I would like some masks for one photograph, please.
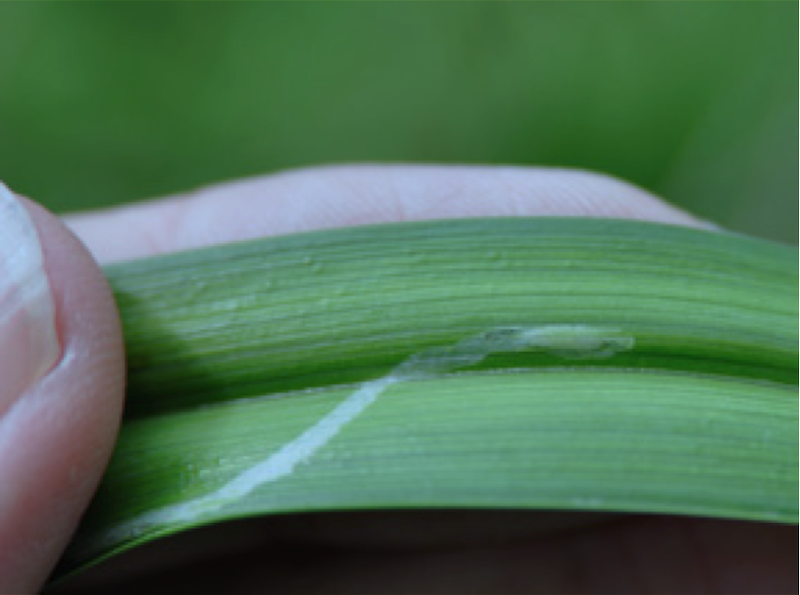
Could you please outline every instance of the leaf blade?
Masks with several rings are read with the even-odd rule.
[[[148,539],[194,525],[256,513],[367,507],[482,506],[649,511],[797,522],[797,295],[797,253],[791,249],[743,238],[640,223],[610,221],[500,219],[385,226],[308,234],[124,265],[108,271],[123,313],[131,364],[130,402],[120,445],[103,487],[61,568],[75,568]],[[291,463],[289,471],[219,504],[224,487],[300,439],[370,385],[375,398],[319,446]],[[483,436],[477,445],[463,436]]]

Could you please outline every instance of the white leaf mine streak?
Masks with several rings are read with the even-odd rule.
[[[468,338],[451,346],[429,348],[407,358],[383,377],[364,383],[330,412],[302,433],[263,460],[241,472],[216,490],[194,500],[164,507],[147,512],[118,526],[105,536],[104,541],[114,543],[139,536],[151,529],[183,521],[198,521],[204,516],[238,500],[262,486],[292,474],[297,466],[307,461],[330,442],[343,428],[357,418],[391,385],[408,380],[433,377],[479,363],[492,353],[539,350],[570,359],[602,359],[632,348],[635,340],[618,329],[579,324],[563,325],[554,324],[531,327],[497,327]]]

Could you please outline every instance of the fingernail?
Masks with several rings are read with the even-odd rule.
[[[45,375],[59,358],[60,349],[55,320],[55,306],[50,284],[44,268],[43,254],[37,231],[25,206],[0,182],[0,417],[29,388]]]

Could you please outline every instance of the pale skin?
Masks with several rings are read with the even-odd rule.
[[[65,546],[99,480],[116,435],[124,393],[123,345],[117,313],[97,262],[106,263],[238,240],[323,228],[406,220],[485,216],[589,216],[651,220],[686,226],[710,227],[640,189],[606,176],[574,171],[525,168],[379,166],[352,166],[311,169],[229,183],[187,194],[59,220],[32,202],[26,202],[44,245],[46,268],[55,294],[62,358],[49,374],[26,393],[13,418],[0,419],[0,485],[0,510],[0,592],[31,592],[39,590]],[[202,548],[202,532],[193,538],[194,555],[165,564],[163,547],[158,559],[122,576],[84,585],[82,592],[142,592],[146,590],[252,592],[335,592],[764,593],[797,592],[797,527],[695,519],[629,517],[558,531],[540,532],[534,513],[459,513],[437,517],[399,513],[267,520],[247,526],[248,554],[238,557],[215,551],[215,537]],[[213,564],[196,562],[214,553]]]

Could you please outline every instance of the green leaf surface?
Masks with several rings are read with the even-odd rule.
[[[130,375],[128,404],[118,448],[99,492],[56,574],[61,575],[153,538],[198,525],[264,513],[412,507],[521,508],[672,513],[792,523],[798,521],[798,250],[740,236],[639,222],[546,218],[500,218],[396,224],[308,233],[177,254],[107,268],[124,320]]]

